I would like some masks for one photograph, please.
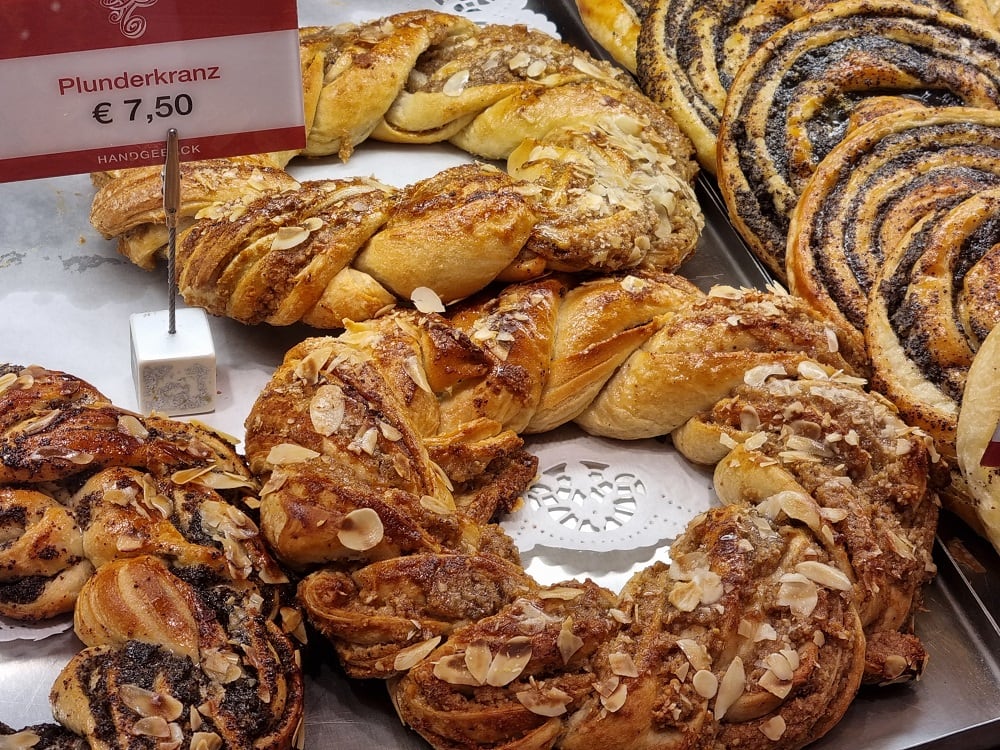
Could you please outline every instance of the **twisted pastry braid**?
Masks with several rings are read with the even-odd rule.
[[[144,737],[188,747],[291,748],[302,717],[303,685],[297,657],[290,643],[261,610],[261,597],[252,589],[223,586],[197,589],[171,574],[160,558],[141,556],[103,565],[84,587],[75,616],[77,633],[88,646],[74,657],[58,677],[51,694],[54,715],[60,723],[87,739],[93,749],[126,747],[130,737]]]
[[[884,399],[867,392],[837,351],[836,335],[798,299],[788,295],[720,288],[706,295],[676,276],[649,274],[578,280],[557,277],[511,285],[494,297],[472,298],[443,316],[400,310],[294,346],[259,397],[247,420],[247,459],[261,480],[261,527],[279,557],[305,574],[297,592],[310,620],[333,644],[349,676],[386,678],[400,717],[437,748],[685,746],[686,738],[759,747],[802,747],[837,723],[862,681],[887,682],[918,676],[926,656],[909,626],[928,577],[936,510],[929,439],[901,422]],[[575,420],[602,435],[600,420],[587,421],[588,406],[610,388],[608,414],[625,415],[642,401],[623,383],[654,381],[638,375],[645,368],[662,374],[668,365],[685,371],[657,393],[689,410],[671,409],[660,424],[643,412],[614,436],[634,437],[674,430],[674,439],[701,462],[717,463],[727,505],[693,521],[671,550],[673,564],[640,572],[618,596],[588,582],[541,587],[522,571],[510,540],[491,522],[531,482],[531,474],[507,470],[523,450],[518,435]],[[479,471],[503,478],[486,500]],[[681,330],[698,324],[690,336],[656,338],[659,330]],[[751,388],[776,389],[774,398],[749,401]],[[479,460],[452,465],[442,457],[472,454]],[[608,384],[632,370],[616,390]]]
[[[51,694],[54,718],[93,748],[125,748],[138,736],[161,747],[292,747],[303,710],[302,679],[293,638],[305,639],[300,612],[291,603],[288,577],[272,557],[249,513],[256,482],[228,439],[200,425],[135,415],[115,407],[92,386],[61,371],[5,366],[0,377],[3,430],[0,473],[9,484],[0,486],[0,613],[29,621],[72,610],[76,633],[87,646],[63,671]],[[52,727],[37,726],[15,733],[19,739],[52,738],[53,746],[76,747],[72,738]]]
[[[299,183],[283,172],[289,153],[183,164],[179,225],[178,284],[188,302],[248,323],[285,324],[300,320],[319,327],[341,328],[345,319],[365,320],[423,286],[433,289],[445,304],[466,297],[493,282],[531,279],[551,271],[675,270],[694,250],[704,222],[691,185],[697,169],[690,143],[664,111],[646,98],[627,75],[541,33],[518,26],[476,26],[458,16],[415,10],[362,25],[301,30],[307,133],[306,156],[348,155],[368,137],[399,143],[449,142],[478,158],[506,162],[507,175],[487,164],[466,165],[397,190],[367,178]],[[160,173],[149,169],[99,174],[90,221],[104,236],[118,238],[120,251],[141,266],[151,267],[163,243]]]

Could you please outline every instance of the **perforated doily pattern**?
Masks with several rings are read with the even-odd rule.
[[[521,506],[501,523],[520,550],[526,552],[537,546],[568,550],[613,551],[668,544],[682,532],[691,518],[716,503],[710,476],[694,467],[676,453],[667,440],[651,440],[623,442],[584,436],[575,428],[567,427],[529,440],[527,448],[539,458],[539,476],[527,493]]]

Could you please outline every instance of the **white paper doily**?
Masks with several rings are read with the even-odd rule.
[[[538,477],[527,493],[520,507],[501,522],[522,553],[539,546],[565,550],[603,552],[669,545],[684,529],[692,517],[719,503],[711,487],[711,476],[682,458],[667,440],[618,441],[587,436],[575,427],[565,427],[544,435],[532,436],[525,446],[539,458]]]
[[[328,24],[330,16],[335,16],[338,22],[366,22],[386,15],[418,9],[432,9],[447,13],[459,14],[478,24],[522,24],[558,37],[555,25],[543,15],[525,7],[525,0],[378,0],[371,2],[360,3],[355,0],[329,0],[323,3],[312,0],[299,0],[299,25]]]
[[[37,641],[71,630],[73,623],[73,614],[68,614],[37,623],[25,623],[0,616],[0,642],[18,640]]]

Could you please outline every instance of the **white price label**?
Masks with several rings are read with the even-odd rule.
[[[177,128],[182,161],[302,148],[305,140],[296,4],[294,0],[79,0],[44,3],[33,0],[5,0],[0,6],[0,89],[6,98],[0,117],[0,182],[164,163],[166,130]]]

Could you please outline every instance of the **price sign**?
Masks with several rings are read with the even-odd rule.
[[[0,88],[4,101],[0,113],[0,182],[164,163],[166,130],[176,128],[180,135],[180,159],[191,160],[302,148],[305,143],[296,0],[58,0],[3,0],[0,4]]]

